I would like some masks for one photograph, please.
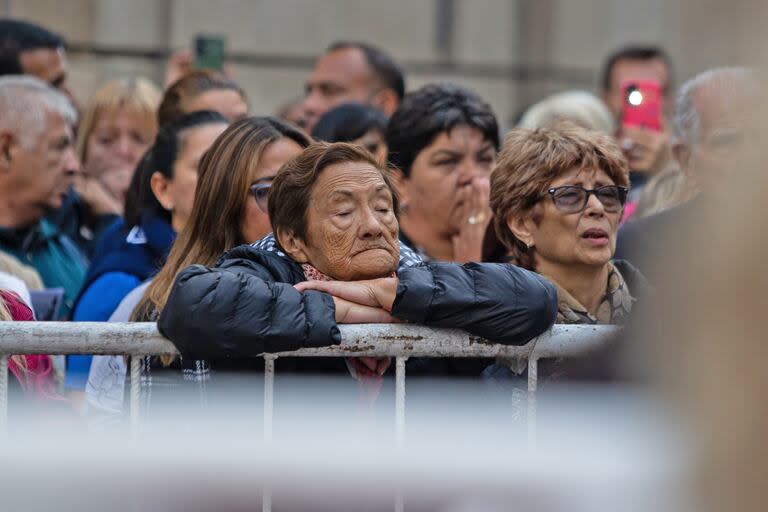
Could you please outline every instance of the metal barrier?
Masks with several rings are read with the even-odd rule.
[[[273,421],[274,361],[280,357],[395,357],[395,401],[396,440],[401,444],[405,434],[405,363],[409,357],[467,358],[481,357],[528,360],[528,382],[527,415],[529,443],[535,446],[536,414],[537,364],[539,359],[576,356],[598,348],[617,333],[618,328],[611,326],[573,325],[558,325],[523,346],[513,346],[497,344],[460,330],[435,328],[405,324],[361,324],[357,325],[340,325],[343,342],[339,345],[268,354],[264,354],[265,368],[264,432],[266,442],[270,441]],[[0,322],[0,430],[5,430],[7,422],[8,356],[15,354],[83,354],[132,356],[130,366],[130,420],[132,436],[137,434],[139,425],[140,384],[140,356],[177,354],[175,347],[159,333],[155,323],[37,322]],[[271,510],[270,494],[265,489],[263,510]],[[398,499],[394,509],[402,511],[402,500]]]

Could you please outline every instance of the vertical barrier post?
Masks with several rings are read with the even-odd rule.
[[[406,357],[396,357],[396,405],[395,417],[396,423],[396,440],[398,448],[402,448],[405,436],[405,364],[408,358]]]
[[[140,413],[141,385],[140,381],[141,375],[141,356],[130,356],[130,429],[131,437],[135,439],[138,435],[140,422]]]
[[[2,355],[0,358],[0,434],[4,434],[7,432],[8,410],[8,371],[9,373],[8,364],[8,355]]]
[[[275,363],[276,356],[269,354],[264,355],[265,366],[264,373],[265,377],[264,386],[264,443],[265,447],[269,447],[272,442],[273,427],[274,407],[274,385]],[[266,482],[263,489],[262,512],[271,512],[272,508],[272,498],[270,486]]]
[[[528,361],[528,383],[527,406],[527,415],[526,413],[527,424],[528,444],[529,450],[535,450],[537,438],[537,400],[536,395],[538,383],[538,360],[535,356],[531,355]]]
[[[396,370],[395,423],[396,444],[399,451],[403,449],[405,437],[405,379],[406,373],[405,364],[408,358],[398,356],[396,359]],[[404,512],[404,500],[401,489],[397,488],[395,498],[395,512]]]

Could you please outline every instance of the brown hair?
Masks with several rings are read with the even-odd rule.
[[[247,98],[245,92],[234,82],[221,73],[208,70],[196,70],[185,75],[168,87],[157,110],[158,124],[162,126],[178,118],[187,112],[184,105],[191,99],[211,90],[231,90],[237,92],[247,104]]]
[[[279,246],[278,232],[292,233],[299,239],[306,241],[307,229],[307,215],[312,189],[322,171],[334,164],[350,162],[360,162],[369,164],[380,171],[384,181],[392,194],[394,211],[398,212],[399,200],[388,169],[384,169],[372,154],[359,146],[347,143],[334,143],[316,142],[305,149],[302,153],[285,164],[280,170],[272,183],[268,203],[269,214],[276,240]]]
[[[165,264],[147,289],[142,299],[133,312],[131,319],[136,322],[150,320],[155,312],[160,312],[164,308],[173,283],[181,270],[193,264],[212,266],[224,252],[240,244],[255,242],[242,239],[241,230],[253,172],[267,146],[276,140],[286,137],[307,148],[311,141],[306,135],[282,122],[270,117],[251,117],[239,121],[229,126],[216,140],[202,158],[192,211],[188,221],[175,242]]]
[[[514,129],[506,136],[495,167],[491,175],[490,205],[493,211],[494,228],[499,239],[512,253],[513,260],[523,268],[533,269],[533,251],[528,249],[524,243],[516,238],[507,225],[509,218],[527,215],[544,196],[551,182],[561,175],[575,168],[583,170],[602,169],[617,185],[626,187],[629,183],[628,164],[620,149],[611,136],[579,127],[571,123],[561,123],[554,129]]]
[[[161,98],[161,94],[158,88],[150,81],[144,78],[134,78],[111,80],[98,89],[90,99],[78,127],[77,153],[81,162],[86,162],[88,141],[101,115],[106,112],[123,108],[144,117],[146,126],[150,132],[148,138],[153,139],[158,129],[155,117],[155,113]]]

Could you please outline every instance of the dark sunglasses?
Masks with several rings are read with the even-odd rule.
[[[566,186],[551,188],[548,191],[552,198],[557,209],[564,213],[577,213],[584,210],[588,202],[590,195],[594,194],[602,204],[606,212],[611,213],[616,213],[621,211],[625,204],[629,188],[612,185],[610,186],[604,186],[593,189],[586,189],[581,186]]]
[[[267,213],[268,203],[268,199],[271,186],[271,183],[253,183],[249,188],[250,193],[254,198],[258,206],[263,212]]]

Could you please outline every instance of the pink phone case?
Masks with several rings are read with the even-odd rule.
[[[661,132],[661,90],[658,82],[646,80],[627,80],[622,83],[623,100],[622,119],[621,126],[638,127]]]

